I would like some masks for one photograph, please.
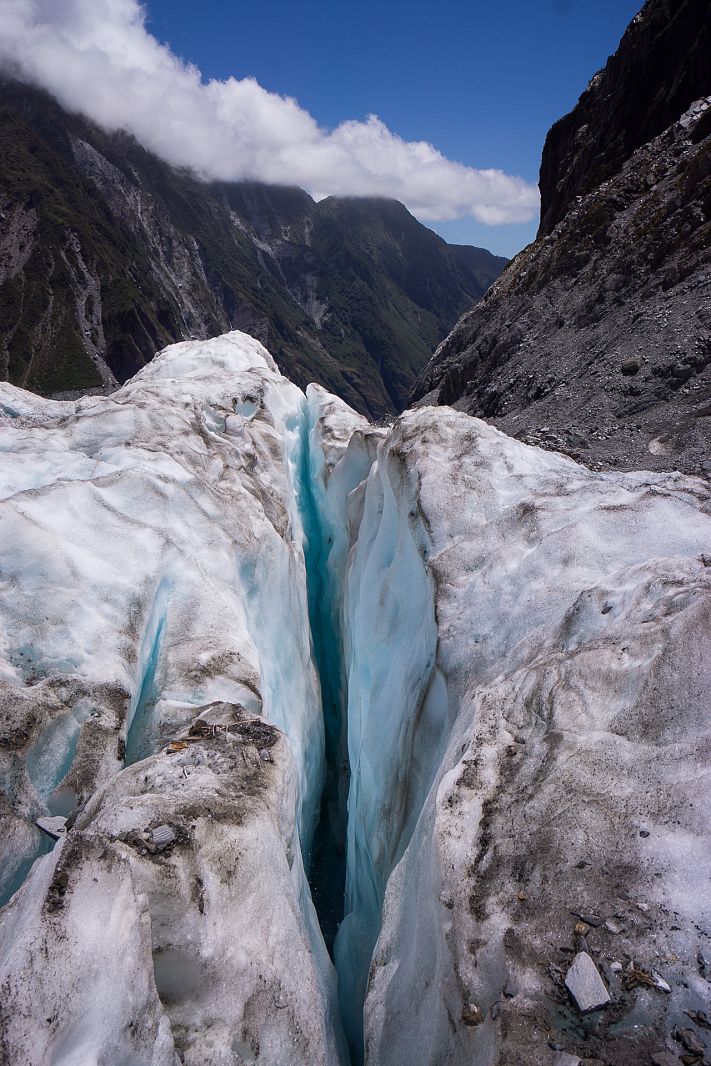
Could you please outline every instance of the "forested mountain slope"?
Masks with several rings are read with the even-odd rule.
[[[416,220],[395,200],[329,198],[318,204],[303,190],[250,184],[205,183],[158,160],[125,134],[106,134],[79,116],[67,114],[48,94],[12,81],[3,81],[0,92],[0,374],[13,383],[47,394],[124,382],[171,340],[209,337],[238,326],[267,343],[283,371],[302,386],[315,379],[372,417],[402,409],[413,379],[460,314],[485,291],[507,262],[482,249],[450,246]]]

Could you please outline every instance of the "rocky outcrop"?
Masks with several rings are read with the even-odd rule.
[[[695,101],[711,92],[711,21],[705,0],[649,0],[627,28],[616,53],[609,59],[604,69],[597,73],[573,110],[553,125],[546,138],[540,167],[541,217],[539,237],[551,233],[572,206],[577,196],[584,196],[616,174],[632,153],[671,126]]]
[[[707,470],[711,405],[711,75],[709,38],[711,15],[705,2],[670,5],[665,0],[649,0],[628,30],[616,55],[592,82],[573,112],[550,130],[541,167],[542,221],[537,241],[518,255],[484,298],[462,318],[418,380],[412,396],[415,401],[445,403],[484,417],[514,436],[565,451],[588,462],[624,468]]]
[[[246,330],[267,344],[283,370],[301,386],[317,380],[372,417],[402,409],[413,379],[460,314],[499,274],[506,261],[481,249],[451,246],[420,224],[397,201],[330,199],[317,203],[302,190],[250,184],[206,183],[161,162],[124,134],[107,135],[77,115],[69,115],[48,95],[16,82],[0,81],[0,375],[16,384],[52,395],[89,387],[106,390],[129,378],[169,341],[214,336],[234,327]]]

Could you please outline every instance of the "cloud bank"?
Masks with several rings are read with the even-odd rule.
[[[327,195],[371,195],[397,198],[421,219],[450,220],[469,215],[488,225],[529,222],[538,212],[538,190],[522,179],[494,169],[476,169],[447,159],[429,143],[402,140],[373,114],[364,121],[346,120],[332,130],[324,130],[295,100],[265,90],[253,78],[204,81],[198,68],[181,60],[146,29],[146,13],[138,0],[0,0],[0,67],[51,92],[68,109],[82,113],[106,129],[130,131],[142,145],[171,164],[188,167],[206,179],[247,180],[302,186],[318,200]]]

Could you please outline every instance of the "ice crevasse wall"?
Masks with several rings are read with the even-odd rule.
[[[387,429],[373,427],[315,385],[304,394],[280,375],[261,344],[236,332],[211,341],[172,345],[112,397],[57,403],[1,385],[0,779],[4,850],[0,920],[0,1049],[9,1063],[347,1063],[493,1063],[522,1049],[531,1064],[550,1062],[549,1027],[529,1020],[570,1010],[549,959],[551,937],[579,911],[644,907],[645,925],[626,923],[627,948],[651,968],[665,956],[670,994],[638,993],[661,1039],[671,1015],[709,994],[696,960],[709,919],[709,802],[696,783],[709,773],[711,530],[708,483],[681,475],[595,473],[560,455],[528,447],[465,415],[443,408],[408,411]],[[34,820],[54,813],[69,816],[68,831],[50,851]]]

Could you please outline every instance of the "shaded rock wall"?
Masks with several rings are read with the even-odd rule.
[[[489,420],[512,435],[606,466],[707,472],[711,402],[711,110],[711,12],[705,3],[666,4],[666,0],[650,0],[629,28],[617,53],[594,79],[575,110],[551,129],[541,168],[542,222],[538,239],[518,255],[482,300],[460,320],[418,379],[412,397],[415,401],[448,404]]]

